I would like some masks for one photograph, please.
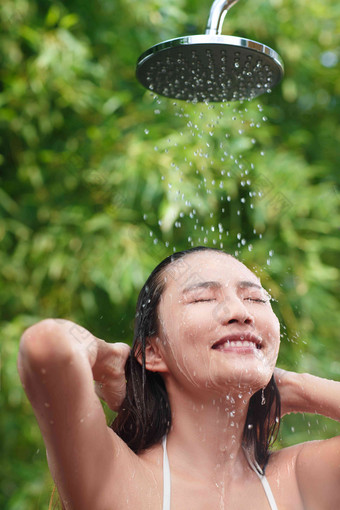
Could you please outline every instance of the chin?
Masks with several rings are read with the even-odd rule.
[[[267,370],[268,368],[260,370],[251,370],[248,368],[242,367],[238,367],[238,369],[222,373],[216,374],[215,376],[211,376],[205,386],[207,389],[213,389],[217,392],[223,394],[227,394],[231,391],[238,391],[245,395],[252,395],[268,385],[272,376],[274,369]]]

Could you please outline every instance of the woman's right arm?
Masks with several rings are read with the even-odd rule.
[[[66,509],[82,508],[82,510],[106,507],[106,499],[113,495],[108,493],[108,487],[112,487],[112,482],[133,460],[134,455],[106,424],[106,420],[101,403],[96,393],[93,380],[97,380],[109,403],[112,408],[118,407],[125,393],[125,381],[124,366],[129,353],[129,347],[124,344],[110,344],[98,339],[83,328],[69,321],[48,319],[38,323],[25,331],[21,339],[18,360],[18,371],[26,393],[32,405],[46,445],[49,466]],[[119,455],[119,467],[115,459]]]

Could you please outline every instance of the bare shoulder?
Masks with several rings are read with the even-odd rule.
[[[294,508],[299,508],[311,510],[333,510],[340,507],[340,438],[336,437],[331,439],[301,443],[272,453],[266,471],[267,477],[271,486],[277,489],[283,499],[287,501],[288,495],[296,501]]]
[[[340,437],[338,436],[330,439],[308,442],[303,444],[297,459],[296,472],[298,482],[302,496],[306,504],[307,508],[312,510],[320,508],[327,510],[332,510],[336,508],[340,508]]]
[[[265,471],[266,477],[272,490],[275,499],[279,508],[284,510],[289,509],[300,510],[304,510],[304,507],[296,476],[296,464],[301,445],[296,445],[275,451],[274,450],[271,454]]]

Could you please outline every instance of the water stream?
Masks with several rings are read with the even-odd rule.
[[[166,125],[166,118],[172,118],[171,126],[176,125],[176,130],[172,127],[159,138],[153,148],[157,152],[160,166],[160,177],[166,200],[158,212],[157,224],[165,245],[169,246],[170,233],[172,229],[177,230],[174,237],[189,247],[196,245],[210,245],[223,249],[227,249],[236,256],[245,250],[252,251],[254,239],[262,239],[266,226],[261,218],[261,208],[268,205],[268,199],[273,200],[274,196],[270,191],[270,181],[261,171],[261,163],[266,157],[265,147],[266,142],[261,135],[261,126],[268,120],[263,106],[258,100],[229,103],[195,103],[165,99],[153,94],[152,99],[156,124],[159,119]],[[150,236],[155,244],[161,242],[149,219],[148,212],[144,211],[143,218],[150,227]],[[152,135],[152,125],[144,129],[144,137]],[[267,259],[268,265],[274,252],[270,249]],[[182,231],[191,232],[185,240]]]

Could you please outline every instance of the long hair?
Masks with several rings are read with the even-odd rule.
[[[132,450],[137,453],[148,448],[157,443],[169,432],[171,425],[171,412],[169,400],[165,385],[162,376],[145,368],[145,352],[148,338],[158,333],[158,321],[157,310],[160,299],[165,287],[164,273],[175,279],[183,278],[188,267],[185,261],[185,255],[192,253],[207,250],[226,253],[216,249],[200,246],[183,251],[177,252],[166,258],[153,270],[142,289],[137,300],[133,345],[125,369],[127,384],[126,395],[116,418],[110,427],[121,437]],[[260,472],[264,470],[269,457],[269,448],[276,438],[279,430],[280,422],[280,395],[273,376],[264,390],[260,390],[251,397],[243,433],[243,445],[251,456]],[[172,267],[172,263],[182,258],[182,263]]]
[[[49,503],[48,510],[65,510],[65,508],[58,493],[56,485],[54,485],[50,499]]]

